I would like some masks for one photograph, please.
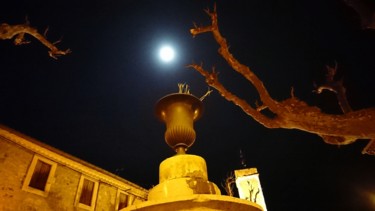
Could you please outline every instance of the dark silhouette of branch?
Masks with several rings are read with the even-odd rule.
[[[360,27],[365,30],[368,29],[375,29],[375,1],[371,0],[343,0],[343,1],[346,5],[354,10],[358,17],[360,22]]]
[[[336,94],[337,100],[340,107],[343,113],[347,113],[352,111],[352,109],[350,106],[346,96],[346,90],[344,86],[343,85],[343,81],[342,79],[338,80],[334,80],[334,78],[337,72],[337,64],[336,62],[335,67],[327,66],[329,65],[326,66],[327,72],[326,77],[326,81],[324,84],[319,86],[315,91],[315,93],[319,94],[323,92],[325,90],[330,91]]]

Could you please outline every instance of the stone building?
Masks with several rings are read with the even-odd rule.
[[[203,107],[202,98],[198,98],[190,94],[188,88],[181,84],[179,88],[179,93],[172,93],[160,99],[156,106],[155,111],[159,119],[166,124],[165,141],[177,154],[166,159],[159,164],[159,183],[148,191],[137,185],[95,166],[33,139],[0,125],[0,211],[21,210],[35,211],[66,210],[81,211],[85,210],[96,211],[162,211],[166,210],[181,211],[262,211],[266,209],[257,171],[249,169],[236,172],[236,179],[243,179],[237,184],[239,189],[249,193],[240,198],[222,195],[220,190],[214,182],[209,181],[206,163],[203,157],[186,153],[193,144],[196,136],[193,124],[202,114]]]
[[[58,210],[95,210],[116,211],[131,205],[134,205],[147,200],[148,191],[143,188],[120,177],[59,150],[17,132],[4,126],[0,126],[0,211],[29,210],[47,211]]]

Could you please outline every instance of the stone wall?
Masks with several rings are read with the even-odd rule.
[[[82,174],[79,170],[70,168],[57,162],[56,170],[50,184],[50,188],[46,197],[22,189],[23,184],[32,161],[36,153],[0,135],[0,211],[49,211],[59,210],[60,211],[69,210],[79,211],[88,209],[83,209],[76,206],[77,191]],[[117,195],[119,188],[101,181],[99,177],[94,179],[98,181],[98,191],[94,210],[116,211],[116,205]],[[137,202],[144,201],[145,199],[135,197]]]

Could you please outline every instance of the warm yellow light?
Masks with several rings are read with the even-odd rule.
[[[370,200],[372,206],[375,208],[375,192],[373,193],[369,193],[368,196]]]
[[[178,153],[183,153],[194,143],[196,136],[195,131],[193,127],[193,123],[201,116],[203,107],[202,103],[199,99],[194,96],[190,94],[179,93],[175,93],[166,96],[159,100],[156,107],[156,114],[159,118],[161,120],[166,123],[166,127],[165,138],[166,143]]]
[[[245,199],[253,202],[260,205],[263,209],[263,211],[267,211],[266,205],[264,197],[259,178],[259,175],[256,168],[247,168],[249,169],[245,169],[235,170],[236,181],[236,185],[239,193],[239,197],[242,199]]]

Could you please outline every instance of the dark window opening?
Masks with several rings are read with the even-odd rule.
[[[81,193],[79,202],[86,205],[91,206],[92,199],[94,190],[94,187],[95,183],[94,182],[87,179],[84,179],[83,185],[82,187],[82,191]]]
[[[44,191],[46,186],[49,175],[51,169],[51,165],[46,163],[39,160],[38,160],[36,165],[32,176],[29,185],[30,187],[38,189]]]
[[[128,203],[128,195],[123,193],[120,193],[119,198],[119,203],[118,210],[122,209],[123,208],[127,207]]]

